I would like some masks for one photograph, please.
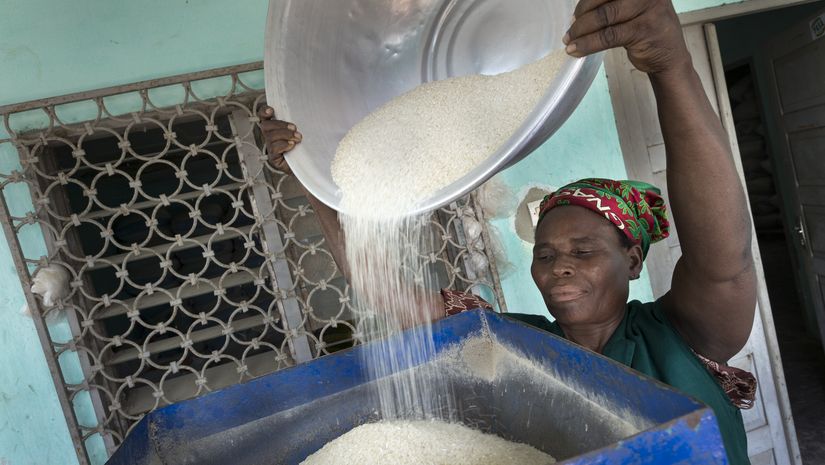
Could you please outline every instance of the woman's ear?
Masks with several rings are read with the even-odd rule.
[[[643,252],[641,246],[637,244],[627,249],[629,266],[628,271],[630,280],[634,280],[639,278],[643,267],[643,260],[644,262]]]

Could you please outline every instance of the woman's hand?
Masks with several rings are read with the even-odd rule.
[[[302,141],[302,136],[294,124],[279,120],[274,119],[274,109],[269,106],[263,106],[258,111],[258,116],[260,120],[260,126],[270,158],[270,162],[277,169],[287,174],[291,174],[291,170],[283,155],[290,151],[298,144]]]
[[[617,47],[623,47],[627,50],[628,58],[638,70],[651,74],[666,73],[670,71],[683,72],[691,62],[682,34],[682,29],[671,0],[580,0],[575,10],[574,21],[564,39],[569,54],[578,57]]]

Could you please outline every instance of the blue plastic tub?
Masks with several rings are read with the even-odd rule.
[[[441,370],[445,383],[449,383],[453,417],[466,424],[509,439],[533,445],[566,464],[626,464],[727,463],[718,427],[711,410],[698,402],[610,360],[550,334],[490,312],[472,311],[445,319],[433,325],[436,353],[424,360],[412,360],[408,368],[454,360],[462,342],[484,340],[496,353],[495,380],[452,369]],[[331,440],[364,422],[376,420],[375,381],[370,381],[361,362],[362,351],[379,349],[368,344],[152,412],[136,426],[107,464],[112,465],[248,465],[297,464]],[[420,329],[413,329],[395,337],[410,338]]]

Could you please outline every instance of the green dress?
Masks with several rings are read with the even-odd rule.
[[[749,464],[746,435],[740,410],[734,406],[717,381],[693,353],[667,319],[658,301],[644,304],[638,301],[628,302],[626,315],[604,348],[603,355],[672,386],[708,405],[715,413],[730,463],[734,465]],[[508,313],[504,315],[564,337],[563,332],[557,323],[548,321],[544,316]]]

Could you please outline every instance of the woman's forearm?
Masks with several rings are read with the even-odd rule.
[[[714,280],[733,279],[751,263],[751,226],[745,194],[732,157],[728,136],[707,97],[697,73],[689,61],[681,67],[650,76],[658,106],[659,116],[667,153],[667,184],[674,219],[678,229],[684,264]]]
[[[350,282],[349,266],[347,261],[345,249],[344,235],[338,217],[338,212],[322,202],[314,196],[301,184],[301,188],[313,209],[318,220],[328,248],[336,264],[341,272],[344,276],[347,282]]]

